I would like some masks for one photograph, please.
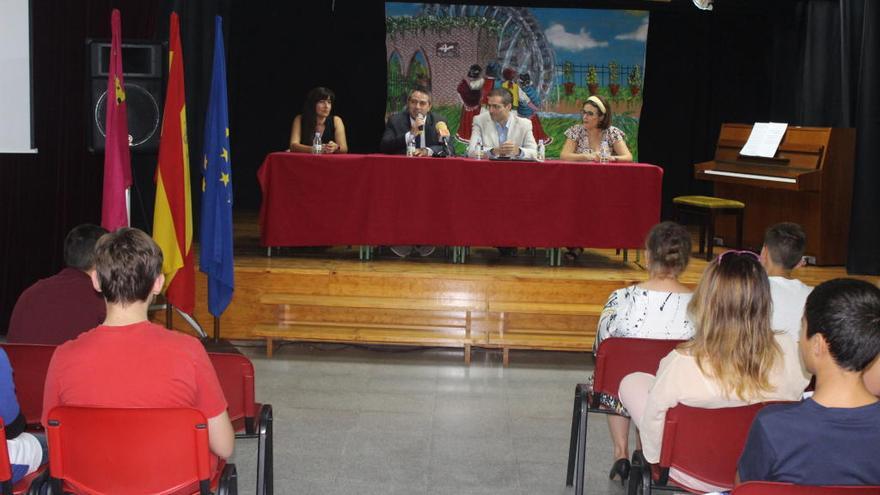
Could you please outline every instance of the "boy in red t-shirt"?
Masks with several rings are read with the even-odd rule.
[[[137,229],[123,228],[100,238],[95,247],[95,271],[91,276],[94,287],[103,294],[108,310],[103,324],[60,346],[54,354],[48,369],[44,397],[42,424],[46,425],[49,412],[57,405],[82,405],[104,407],[191,407],[199,410],[207,417],[210,450],[217,456],[227,458],[233,453],[234,431],[226,411],[227,404],[213,367],[202,345],[193,337],[155,325],[148,320],[148,309],[153,299],[163,289],[164,277],[161,272],[163,257],[161,250],[149,236]]]

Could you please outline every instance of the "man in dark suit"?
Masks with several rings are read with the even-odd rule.
[[[387,122],[380,145],[381,152],[388,154],[405,154],[407,149],[407,142],[413,142],[415,150],[414,156],[431,156],[444,153],[452,153],[443,142],[437,129],[437,123],[442,122],[445,127],[446,123],[444,118],[431,112],[431,94],[429,90],[420,87],[411,90],[408,97],[407,110],[391,115]]]
[[[391,115],[387,122],[380,145],[380,149],[383,153],[392,154],[406,154],[408,143],[412,143],[414,148],[413,156],[433,156],[439,154],[452,154],[449,146],[442,142],[437,127],[437,122],[442,122],[445,131],[446,122],[444,118],[431,112],[431,92],[424,87],[416,87],[409,92],[406,110]],[[392,251],[402,259],[415,251],[424,257],[434,253],[434,246],[417,246],[402,245],[390,247]]]

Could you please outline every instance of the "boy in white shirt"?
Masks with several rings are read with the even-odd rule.
[[[767,272],[770,284],[772,302],[771,329],[779,331],[783,331],[799,342],[801,321],[806,300],[813,288],[796,279],[791,277],[791,272],[805,264],[803,258],[807,236],[801,226],[795,223],[785,222],[774,225],[767,229],[759,259]]]

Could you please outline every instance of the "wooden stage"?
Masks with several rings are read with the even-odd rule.
[[[613,250],[586,250],[576,262],[565,260],[562,267],[548,267],[544,249],[531,256],[521,248],[517,257],[501,258],[495,248],[474,248],[465,265],[454,265],[445,258],[442,247],[429,257],[400,259],[386,249],[370,262],[358,261],[358,247],[284,248],[269,257],[260,245],[255,213],[236,215],[235,237],[235,296],[221,320],[221,338],[238,340],[259,339],[270,343],[277,339],[327,342],[461,347],[468,363],[470,347],[501,349],[506,363],[509,349],[531,349],[589,351],[592,347],[598,316],[611,291],[645,279],[646,273],[630,250],[628,262]],[[794,274],[810,285],[846,275],[844,267],[804,267]],[[208,334],[212,334],[212,316],[207,312],[205,276],[197,271],[196,318]],[[706,265],[706,261],[694,258],[681,281],[693,287]],[[175,326],[184,330],[182,319],[175,317]],[[878,277],[863,277],[877,284]]]

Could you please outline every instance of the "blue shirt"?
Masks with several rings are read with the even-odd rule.
[[[20,407],[15,392],[15,388],[13,378],[13,371],[7,355],[4,350],[0,347],[0,415],[5,425],[11,424],[18,416],[20,412]],[[11,463],[12,473],[12,482],[14,483],[20,480],[27,474],[30,467],[26,464]],[[14,459],[18,452],[13,449],[25,447],[10,444],[10,457]],[[6,441],[6,438],[0,438],[0,441]]]
[[[10,362],[7,355],[3,349],[0,349],[0,415],[5,425],[9,425],[16,419],[20,412],[19,404],[17,400],[13,378],[13,373]]]
[[[495,126],[498,135],[499,141],[499,146],[507,141],[508,133],[512,120],[515,118],[512,112],[508,118],[504,125],[502,125],[493,119],[492,121]],[[520,146],[520,150],[516,158],[522,158],[524,154]],[[494,156],[494,153],[490,151],[490,155]]]
[[[801,403],[772,405],[760,411],[753,422],[738,468],[741,481],[773,481],[809,485],[880,485],[880,458],[877,454],[877,448],[880,443],[880,402],[856,408],[827,408],[808,398]]]
[[[495,126],[498,134],[499,140],[499,144],[505,143],[507,140],[508,132],[511,120],[513,116],[512,113],[506,122],[502,125],[496,121],[492,120]]]

